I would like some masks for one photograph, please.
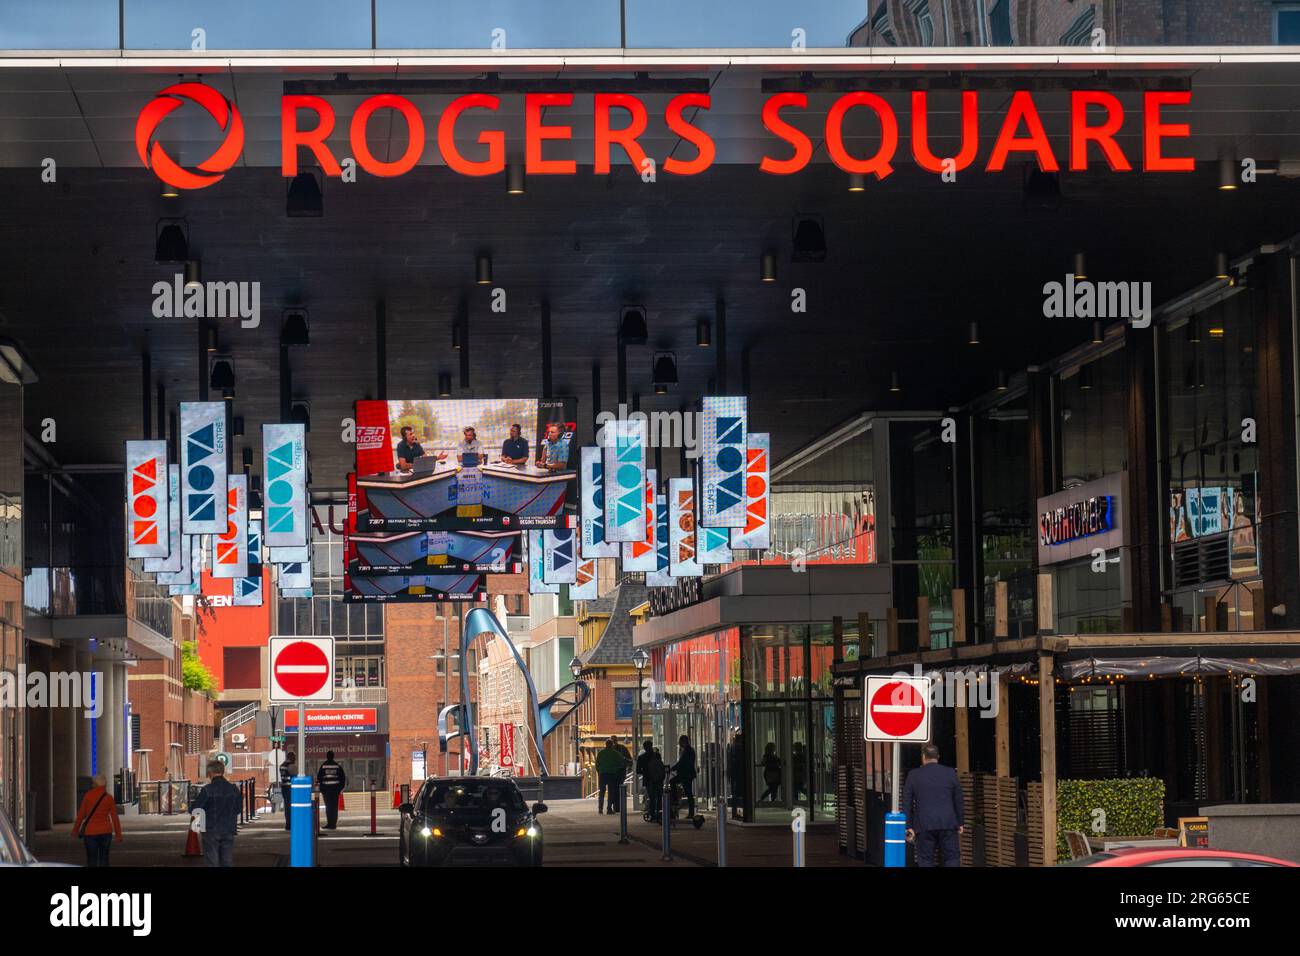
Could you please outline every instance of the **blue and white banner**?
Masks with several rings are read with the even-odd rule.
[[[225,417],[225,402],[182,403],[180,407],[180,433],[182,516],[182,531],[188,535],[218,534],[224,531],[227,523],[224,505],[227,483]]]
[[[605,540],[612,542],[640,542],[647,539],[646,514],[654,499],[646,499],[646,422],[642,420],[615,420],[604,425],[605,440],[603,477],[604,495],[604,522]]]
[[[701,576],[703,572],[697,558],[694,482],[691,478],[675,478],[668,481],[668,550],[670,575],[674,577],[692,577]]]
[[[670,571],[669,551],[668,510],[666,495],[658,495],[656,499],[656,568],[646,573],[645,582],[647,587],[668,587],[675,586],[676,582]]]
[[[292,590],[299,591],[312,589],[312,566],[311,561],[296,563],[278,565],[279,571],[277,585],[281,592]],[[265,537],[265,529],[262,533]]]
[[[204,538],[198,535],[186,537],[190,547],[190,555],[188,563],[189,578],[182,582],[174,582],[169,584],[169,596],[201,595],[202,573],[204,562]]]
[[[730,564],[733,560],[733,555],[730,548],[730,530],[725,528],[711,528],[702,526],[697,523],[696,531],[697,537],[697,559],[702,564]]]
[[[579,558],[575,574],[575,581],[570,587],[570,599],[574,601],[586,601],[598,599],[598,572],[596,559]]]
[[[745,527],[731,530],[731,546],[735,549],[767,550],[771,545],[769,513],[770,455],[770,435],[766,433],[749,433],[747,437],[747,458],[745,472],[745,506],[746,520]]]
[[[226,498],[227,527],[222,534],[214,537],[212,544],[213,550],[212,577],[220,579],[236,579],[246,577],[248,573],[248,539],[247,476],[240,474],[228,476],[228,490]]]
[[[266,559],[267,563],[280,564],[302,563],[311,560],[311,545],[302,545],[301,546],[279,547],[265,547]]]
[[[247,562],[248,574],[244,577],[236,579],[233,583],[233,606],[263,606],[263,567],[261,557],[261,521],[257,519],[249,519],[247,526],[248,550],[248,558]]]
[[[645,472],[646,476],[645,498],[647,502],[645,520],[646,537],[641,541],[622,542],[622,552],[621,567],[624,572],[647,572],[655,570],[656,562],[657,525],[654,519],[654,506],[657,475],[655,469],[649,469]]]
[[[169,505],[167,447],[165,440],[126,441],[127,546],[127,557],[132,558],[165,558],[169,553],[168,523]]]
[[[543,581],[548,584],[574,584],[576,580],[576,534],[573,528],[544,530],[542,539],[544,559],[543,564]]]
[[[305,426],[301,424],[264,424],[263,429],[263,470],[265,486],[263,520],[264,546],[275,548],[307,545],[309,541],[307,485],[306,477]]]
[[[617,543],[605,539],[604,457],[603,450],[598,447],[583,447],[581,451],[580,523],[581,527],[580,554],[584,558],[619,557],[619,547]]]
[[[747,399],[742,397],[705,396],[702,400],[703,436],[700,523],[708,527],[744,528],[746,522],[744,485],[747,444]]]
[[[168,465],[168,486],[169,490],[168,511],[168,555],[163,558],[145,558],[143,565],[143,571],[153,573],[174,573],[180,571],[185,561],[185,553],[181,528],[180,473],[179,465]]]
[[[529,572],[529,594],[558,593],[561,587],[557,584],[547,584],[544,577],[545,561],[545,552],[543,540],[543,530],[528,530],[526,540],[527,544],[526,556]]]

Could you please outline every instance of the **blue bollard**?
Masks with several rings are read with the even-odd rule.
[[[884,867],[906,867],[906,818],[904,814],[895,812],[885,814]]]
[[[313,853],[312,787],[312,778],[307,776],[296,776],[292,778],[290,789],[291,838],[290,853],[290,866],[295,867],[310,867],[314,866]]]

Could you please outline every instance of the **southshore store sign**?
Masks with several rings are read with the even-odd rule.
[[[1191,91],[1144,91],[1139,118],[1131,120],[1117,96],[1103,90],[1075,90],[1070,93],[1068,150],[1061,156],[1048,140],[1033,92],[1022,90],[1013,92],[984,165],[985,172],[1001,172],[1012,159],[1032,158],[1044,172],[1083,171],[1100,158],[1115,172],[1131,171],[1136,161],[1144,172],[1192,172],[1195,159],[1176,155],[1178,141],[1191,139],[1190,123],[1177,121],[1175,109],[1191,104]],[[348,121],[350,156],[363,171],[378,177],[398,177],[412,170],[425,155],[427,125],[435,125],[438,152],[446,166],[464,176],[490,176],[505,170],[507,147],[505,130],[483,129],[477,135],[477,157],[467,157],[457,144],[457,124],[468,115],[468,123],[501,109],[501,96],[477,92],[456,97],[437,115],[425,116],[408,97],[383,92],[363,99]],[[134,139],[140,160],[162,180],[178,188],[199,189],[218,183],[243,153],[244,125],[238,109],[216,89],[193,81],[168,86],[140,110]],[[975,165],[980,143],[979,93],[970,89],[961,93],[961,145],[955,155],[941,157],[932,151],[928,137],[929,99],[926,90],[910,94],[910,116],[901,120],[888,100],[870,91],[846,92],[832,103],[824,119],[824,142],[831,160],[844,171],[884,179],[893,173],[900,143],[900,123],[910,121],[910,155],[918,167],[937,174],[954,173]],[[284,95],[281,99],[281,166],[284,177],[297,176],[305,149],[327,176],[342,176],[342,165],[327,141],[342,120],[328,100],[316,95]],[[626,93],[595,93],[592,172],[607,175],[617,146],[639,171],[647,168],[647,156],[639,141],[649,125],[649,110],[637,95]],[[579,161],[546,157],[545,144],[573,139],[573,127],[563,113],[574,106],[574,92],[523,93],[525,172],[530,175],[575,175]],[[775,175],[793,175],[810,164],[815,150],[811,137],[790,122],[809,108],[806,92],[779,92],[764,100],[759,119],[774,141],[759,163],[760,170]],[[695,155],[666,157],[658,167],[670,175],[701,174],[712,166],[717,150],[710,134],[692,121],[712,104],[710,93],[676,94],[663,108],[663,124],[692,148]],[[203,108],[224,136],[216,151],[192,170],[181,166],[154,138],[168,115],[188,102]],[[388,125],[393,112],[406,124],[405,147],[397,160],[381,161],[369,149],[367,135],[372,120]],[[845,121],[855,111],[869,112],[880,131],[873,153],[851,152],[844,133]],[[1127,126],[1141,125],[1141,157],[1128,157],[1115,139]]]

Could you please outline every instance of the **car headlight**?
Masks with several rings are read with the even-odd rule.
[[[432,834],[433,831],[427,826],[423,826],[420,831],[420,835],[428,839]]]
[[[538,831],[536,827],[531,824],[526,830],[526,834],[530,837],[534,837],[537,835]]]

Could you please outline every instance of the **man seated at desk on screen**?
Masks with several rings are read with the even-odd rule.
[[[500,461],[504,464],[519,466],[525,465],[529,458],[529,446],[527,440],[522,437],[520,424],[514,424],[510,427],[509,438],[503,442]]]
[[[466,426],[463,430],[464,439],[459,446],[457,456],[458,462],[462,468],[477,467],[482,460],[482,453],[481,446],[476,436],[476,429],[472,426]]]
[[[401,439],[396,450],[398,471],[409,472],[413,470],[415,461],[425,456],[425,452],[420,443],[416,440],[413,426],[403,426],[400,431]],[[435,456],[438,461],[446,460],[447,455],[445,451],[439,453]]]
[[[560,423],[552,422],[547,425],[546,435],[541,443],[536,465],[549,471],[558,471],[566,469],[568,465],[569,447],[568,440],[562,436],[562,427]]]

